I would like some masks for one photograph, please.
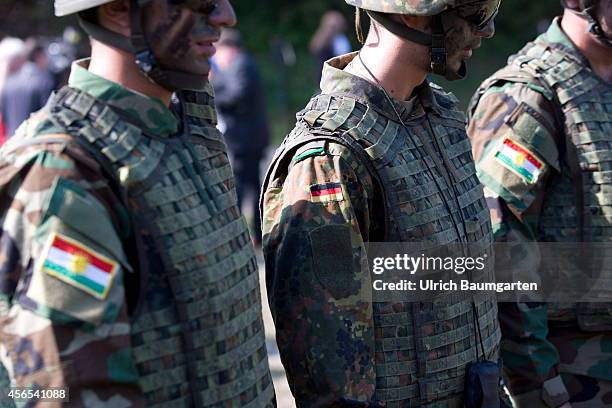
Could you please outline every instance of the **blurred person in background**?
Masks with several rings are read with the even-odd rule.
[[[252,211],[253,223],[253,239],[256,246],[261,243],[261,226],[258,203],[259,193],[261,185],[260,174],[260,164],[269,140],[269,129],[267,120],[265,96],[258,67],[254,58],[248,54],[243,45],[240,33],[236,30],[226,28],[222,32],[213,61],[214,63],[211,79],[215,92],[215,100],[219,118],[219,128],[224,134],[234,172],[236,176],[238,203],[242,207],[246,196],[250,198],[248,205]]]
[[[315,60],[315,79],[318,86],[325,61],[337,56],[345,54],[352,50],[349,40],[345,34],[347,27],[347,22],[345,18],[339,11],[333,10],[328,10],[322,17],[319,25],[309,44],[309,50]]]
[[[5,83],[0,96],[0,106],[5,125],[6,138],[11,137],[22,122],[28,118],[30,114],[37,111],[43,107],[47,101],[56,84],[55,78],[49,69],[49,59],[44,44],[31,38],[26,43],[25,61],[19,70],[9,77]]]
[[[4,86],[8,78],[13,76],[20,69],[23,62],[23,54],[25,46],[25,43],[20,39],[12,37],[6,37],[0,43],[0,144],[2,144],[7,136],[5,120],[2,113],[3,109],[1,101]]]
[[[71,26],[69,26],[64,29],[62,36],[50,39],[47,49],[49,60],[49,69],[54,76],[58,89],[66,85],[69,78],[71,64],[74,60],[86,57],[87,55],[86,37],[83,37],[80,31]]]
[[[580,243],[611,242],[612,235],[612,0],[564,0],[564,14],[553,21],[545,32],[509,59],[509,64],[483,83],[472,99],[468,132],[472,141],[478,176],[484,185],[497,242],[510,243],[531,253],[538,242],[576,242],[577,254]],[[576,303],[577,299],[568,299],[566,303],[500,303],[501,350],[510,391],[516,408],[599,407],[612,406],[612,303]],[[560,277],[571,282],[580,276],[577,269],[576,274]],[[535,259],[532,270],[543,274]]]

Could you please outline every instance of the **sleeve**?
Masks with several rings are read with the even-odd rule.
[[[130,326],[122,278],[130,269],[118,234],[121,216],[113,195],[101,173],[77,162],[62,149],[40,150],[22,153],[0,161],[0,257],[3,261],[0,270],[0,361],[14,387],[63,388],[68,390],[69,402],[42,403],[46,407],[64,406],[79,407],[139,407],[144,405],[130,343]],[[27,406],[38,406],[37,401],[28,401]]]
[[[266,279],[270,306],[276,326],[277,341],[290,386],[299,407],[377,407],[373,401],[375,388],[374,341],[370,277],[367,271],[364,242],[370,222],[368,203],[372,193],[372,181],[366,176],[360,176],[359,164],[347,154],[346,148],[336,145],[329,145],[325,148],[315,149],[296,155],[287,176],[274,179],[264,191],[263,240],[266,262]]]
[[[468,132],[472,141],[478,176],[485,186],[485,194],[490,210],[496,241],[515,244],[528,250],[536,239],[537,226],[546,187],[550,179],[560,168],[555,131],[554,107],[537,86],[514,83],[507,83],[489,88],[479,101],[471,117]],[[547,306],[543,303],[500,303],[499,308],[500,327],[502,331],[501,352],[509,388],[516,407],[557,407],[568,401],[569,397],[557,370],[559,359],[558,351],[548,339]],[[539,265],[538,257],[527,257],[523,259],[536,259],[525,268],[537,272]]]

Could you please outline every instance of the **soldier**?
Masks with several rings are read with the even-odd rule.
[[[0,176],[2,234],[0,239],[1,359],[14,387],[69,388],[70,407],[191,407],[218,406],[271,407],[275,405],[265,343],[256,260],[244,217],[237,207],[234,180],[221,134],[215,129],[214,93],[206,78],[220,28],[235,24],[235,15],[228,0],[209,1],[127,0],[55,1],[57,16],[77,13],[92,42],[92,58],[74,63],[69,83],[41,111],[24,124],[1,153]]]
[[[499,334],[494,297],[487,295],[445,294],[431,302],[411,303],[408,293],[401,302],[374,302],[365,253],[365,242],[416,242],[431,248],[454,243],[477,243],[490,246],[492,239],[489,217],[481,186],[477,181],[463,114],[456,109],[456,99],[425,79],[430,71],[454,80],[465,76],[465,61],[484,38],[492,37],[499,1],[345,1],[366,11],[373,22],[361,53],[348,54],[327,61],[323,71],[321,90],[297,116],[297,124],[277,152],[266,177],[262,199],[264,242],[269,300],[277,331],[277,340],[292,392],[299,407],[351,407],[464,406],[464,393],[466,366],[477,359],[497,360]],[[482,344],[475,342],[476,320],[479,324]],[[493,381],[494,394],[497,399],[497,384]]]
[[[502,242],[609,242],[612,236],[610,186],[612,135],[612,0],[566,0],[564,15],[554,20],[547,31],[510,58],[508,65],[482,84],[471,103],[469,132],[473,142],[479,178],[485,184],[492,217],[496,240]],[[596,407],[610,406],[612,402],[612,329],[609,304],[590,304],[570,305],[509,303],[500,305],[500,323],[503,335],[501,351],[515,407]]]

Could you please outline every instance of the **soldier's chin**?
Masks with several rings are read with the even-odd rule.
[[[188,64],[184,64],[180,66],[176,66],[173,70],[186,73],[188,74],[208,77],[209,73],[211,69],[211,65],[207,58],[206,60],[202,60],[194,61]]]
[[[452,57],[448,59],[447,64],[447,69],[453,72],[458,72],[460,71],[465,60],[460,56],[455,56],[454,58]]]

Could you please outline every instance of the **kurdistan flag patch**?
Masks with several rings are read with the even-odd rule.
[[[536,183],[543,170],[545,165],[542,161],[538,159],[536,155],[520,144],[506,137],[494,157],[504,166],[516,174],[528,183],[532,184]]]
[[[311,202],[322,203],[322,202],[341,201],[343,200],[343,197],[341,183],[337,182],[332,183],[328,183],[311,185],[310,188]]]
[[[93,250],[85,245],[59,233],[54,233],[50,237],[43,253],[41,268],[44,273],[55,277],[66,283],[90,294],[99,299],[105,299],[107,295],[112,282],[119,268],[118,263]]]

